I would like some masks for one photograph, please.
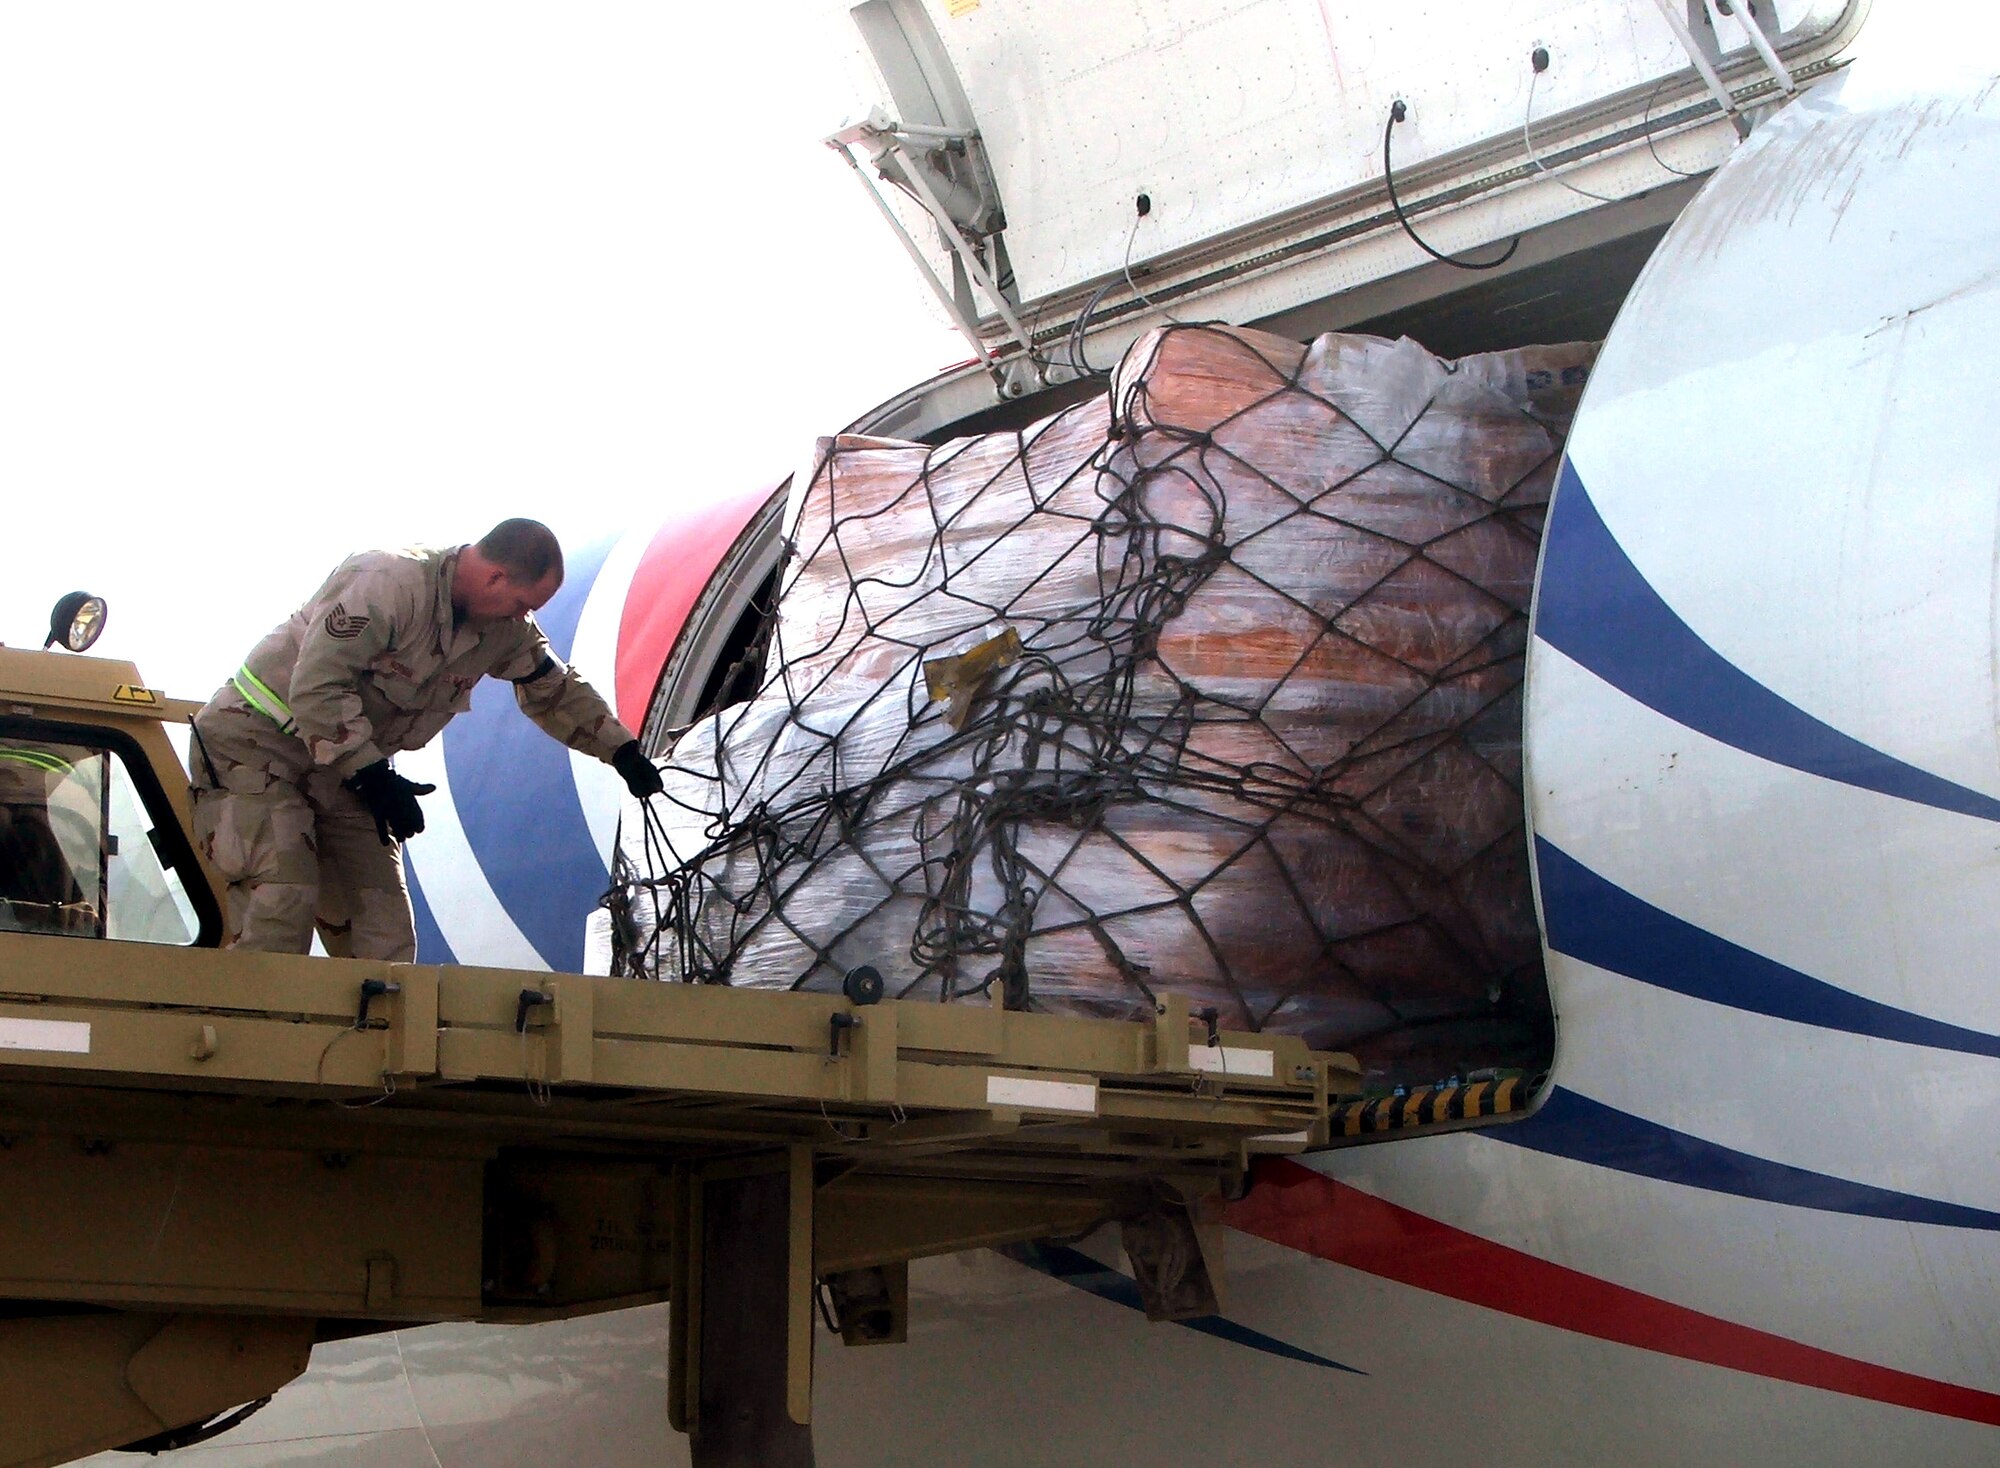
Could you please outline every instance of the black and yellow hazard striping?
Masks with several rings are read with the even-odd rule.
[[[1500,1115],[1524,1108],[1534,1093],[1536,1078],[1518,1075],[1466,1084],[1411,1088],[1406,1093],[1350,1102],[1330,1109],[1330,1129],[1333,1136],[1353,1136],[1411,1128],[1439,1122]]]

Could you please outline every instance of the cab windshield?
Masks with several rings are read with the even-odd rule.
[[[129,768],[116,750],[85,743],[10,735],[0,736],[0,930],[187,945],[195,941],[200,924],[180,873],[163,859],[156,829]]]

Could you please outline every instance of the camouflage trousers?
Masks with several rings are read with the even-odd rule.
[[[316,929],[330,955],[409,962],[415,959],[414,925],[398,846],[382,844],[369,809],[329,770],[311,765],[303,744],[255,711],[218,697],[195,718],[198,739],[190,750],[195,834],[203,852],[227,884],[227,925],[233,946],[260,951],[306,953]]]

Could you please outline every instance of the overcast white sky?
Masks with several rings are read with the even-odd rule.
[[[819,435],[964,354],[844,165],[818,141],[862,100],[838,54],[847,25],[841,0],[772,0],[750,7],[377,0],[262,3],[6,5],[0,18],[0,642],[39,646],[55,597],[79,586],[108,596],[112,617],[98,652],[137,660],[151,684],[199,699],[349,551],[369,545],[464,541],[507,514],[543,517],[572,539],[781,478]]]

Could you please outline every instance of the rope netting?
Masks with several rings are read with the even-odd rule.
[[[1178,989],[1232,1028],[1294,1030],[1395,1076],[1546,1062],[1550,1027],[1529,883],[1521,788],[1521,688],[1534,560],[1560,449],[1594,346],[1532,348],[1442,362],[1411,342],[1332,334],[1307,346],[1240,328],[1170,325],[1136,342],[1101,395],[1023,430],[927,446],[852,436],[825,441],[790,510],[791,553],[757,696],[686,729],[665,764],[666,794],[647,808],[627,894],[651,977],[836,991],[851,969],[873,965],[898,997],[1003,996],[1008,1006],[1122,1017],[1151,1014],[1156,992]]]

